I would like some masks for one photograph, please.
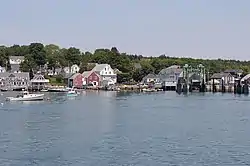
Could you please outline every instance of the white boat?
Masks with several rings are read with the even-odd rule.
[[[15,97],[7,97],[6,100],[13,101],[31,101],[44,100],[44,94],[31,94],[27,91],[22,92],[24,93],[18,95]]]
[[[157,92],[157,90],[155,89],[150,89],[152,88],[148,89],[145,88],[141,90],[144,92]]]
[[[48,92],[68,92],[68,89],[64,88],[55,88],[51,89],[48,89]]]
[[[43,90],[39,90],[42,92],[48,92],[48,89],[41,89]]]
[[[78,94],[74,89],[70,89],[67,93],[67,96],[72,97],[78,96]]]

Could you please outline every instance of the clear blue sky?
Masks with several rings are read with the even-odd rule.
[[[0,45],[25,44],[32,42],[43,42],[44,44],[55,43],[62,47],[74,46],[86,51],[92,51],[98,48],[110,48],[115,45],[122,52],[134,53],[149,56],[157,56],[161,54],[165,54],[171,56],[203,58],[220,58],[245,59],[250,60],[250,0],[2,0],[0,10]]]

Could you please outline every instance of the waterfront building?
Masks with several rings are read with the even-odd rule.
[[[97,74],[101,77],[101,85],[103,86],[108,85],[112,85],[116,84],[117,80],[117,75],[114,71],[109,64],[96,64],[96,65],[91,71],[96,73]]]
[[[241,80],[241,83],[244,83],[246,80],[246,82],[249,86],[250,82],[250,74],[245,75]]]
[[[82,73],[83,79],[83,83],[84,87],[85,85],[100,86],[101,84],[102,79],[100,75],[97,73],[93,71],[86,71]]]
[[[243,72],[243,70],[239,69],[228,69],[223,72],[225,73],[229,73],[235,78],[240,78]]]
[[[47,85],[48,87],[49,81],[49,79],[45,79],[45,77],[41,74],[37,74],[31,79],[30,83],[31,81],[31,88],[34,90],[39,90],[44,89]]]
[[[210,78],[212,81],[213,79],[220,84],[222,84],[222,81],[224,81],[224,85],[226,85],[233,84],[235,80],[234,76],[229,73],[222,72],[220,73],[214,73]],[[210,82],[212,82],[211,80]]]
[[[30,83],[30,79],[29,74],[28,72],[16,73],[3,72],[1,73],[0,74],[0,86],[8,89],[17,89],[26,88]]]
[[[167,90],[175,90],[176,88],[177,83],[180,77],[183,70],[182,71],[181,66],[177,65],[172,65],[174,66],[171,66],[167,68],[161,70],[158,75],[162,83],[164,89]]]
[[[67,86],[71,87],[82,88],[83,84],[83,75],[80,73],[76,73],[72,75],[69,79],[69,85]]]
[[[161,80],[159,76],[153,73],[151,73],[147,75],[143,78],[141,83],[144,84],[148,85],[149,84],[153,83],[153,84],[157,83],[161,83]]]

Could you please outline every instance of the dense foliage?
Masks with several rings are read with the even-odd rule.
[[[225,60],[219,59],[215,60],[186,58],[168,57],[164,55],[157,57],[144,57],[141,55],[131,55],[124,53],[120,53],[116,47],[109,49],[96,49],[93,53],[89,52],[81,52],[80,49],[73,47],[67,48],[60,48],[59,46],[52,44],[48,45],[44,45],[40,43],[32,43],[29,45],[14,45],[9,47],[5,46],[0,46],[0,66],[7,66],[8,70],[10,69],[9,60],[9,56],[25,56],[25,61],[21,65],[21,69],[24,71],[31,71],[37,70],[46,64],[49,69],[54,69],[58,67],[62,67],[69,66],[75,64],[80,65],[81,69],[81,72],[92,68],[87,64],[92,63],[105,63],[110,64],[112,68],[115,68],[122,72],[119,77],[121,81],[129,81],[133,79],[138,82],[142,77],[152,72],[158,73],[162,69],[168,67],[172,65],[182,65],[189,64],[193,66],[197,66],[199,64],[203,64],[210,73],[219,72],[223,71],[226,69],[242,69],[246,73],[250,72],[250,61],[229,60]]]

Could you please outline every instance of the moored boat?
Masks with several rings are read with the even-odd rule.
[[[48,89],[49,92],[68,92],[68,89],[64,88],[55,88],[51,89]]]
[[[1,88],[0,90],[3,92],[5,92],[9,90],[6,88]]]
[[[24,93],[19,94],[15,97],[7,97],[6,100],[11,101],[33,101],[44,100],[44,94],[32,94],[27,91],[22,92]]]
[[[144,92],[157,92],[157,90],[155,89],[148,88],[150,89],[145,88],[141,90]]]
[[[70,89],[67,93],[67,96],[70,97],[74,97],[78,96],[78,94],[74,89]]]

